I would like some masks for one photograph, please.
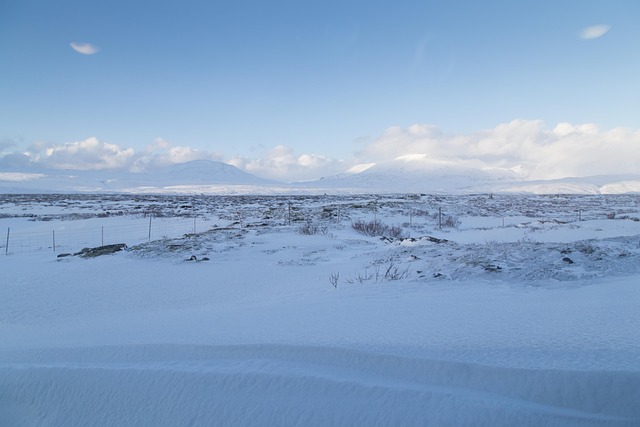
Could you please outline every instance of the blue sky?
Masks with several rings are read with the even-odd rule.
[[[136,157],[137,167],[202,157],[227,161],[260,175],[292,180],[336,172],[359,162],[378,161],[371,147],[382,144],[391,131],[411,136],[411,125],[436,127],[444,145],[457,135],[473,140],[506,124],[535,122],[543,135],[551,134],[559,123],[594,124],[601,135],[622,126],[634,139],[640,124],[640,1],[624,1],[300,1],[61,1],[3,0],[0,11],[0,154],[29,153],[32,160],[55,166],[50,153],[76,154],[81,165],[83,152],[94,156],[115,155],[128,168]],[[464,152],[445,152],[449,155],[464,156]],[[592,27],[591,36],[582,33]]]

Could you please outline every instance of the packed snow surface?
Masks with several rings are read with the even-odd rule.
[[[639,426],[640,414],[640,196],[423,195],[260,196],[6,195],[0,197],[0,426],[208,426],[212,425],[389,426]],[[95,257],[80,257],[81,248],[126,243],[128,250]]]

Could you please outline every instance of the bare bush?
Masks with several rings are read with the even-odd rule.
[[[370,283],[380,283],[384,281],[392,281],[405,279],[410,276],[410,271],[408,267],[403,269],[396,265],[394,259],[389,259],[385,261],[379,260],[378,262],[372,269],[366,268],[361,272],[357,273],[354,279],[347,280],[347,283],[357,282],[361,284]]]
[[[407,237],[404,232],[404,230],[400,227],[394,226],[390,226],[392,227],[389,227],[386,234],[390,237],[397,238],[402,238]]]
[[[336,273],[332,273],[329,277],[329,281],[334,288],[337,289],[338,285],[339,278],[340,276],[339,272],[334,272]]]
[[[367,222],[362,220],[358,220],[352,224],[352,228],[362,234],[370,236],[379,236],[384,235],[388,227],[380,221],[375,220]]]
[[[298,227],[298,232],[303,235],[314,235],[321,234],[325,235],[327,232],[327,227],[322,227],[316,224],[310,222],[306,222],[306,223],[299,228]]]
[[[438,226],[445,228],[458,228],[461,224],[461,220],[457,216],[449,215],[442,215],[442,217],[438,211],[432,215],[432,219],[436,222]]]
[[[365,221],[359,220],[351,224],[352,228],[360,233],[365,235],[374,237],[379,236],[388,236],[396,238],[406,237],[404,231],[401,227],[393,226],[389,226],[377,220],[367,222]]]
[[[442,221],[442,225],[443,227],[452,228],[456,228],[456,229],[461,225],[461,221],[458,217],[450,216],[446,216]]]
[[[400,280],[409,277],[410,273],[408,268],[402,270],[397,266],[395,264],[393,260],[390,260],[388,265],[384,274],[384,280]]]

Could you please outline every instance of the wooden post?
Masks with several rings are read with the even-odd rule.
[[[439,207],[439,212],[438,216],[439,220],[439,229],[443,228],[442,227],[442,209],[443,208]]]
[[[8,255],[9,242],[10,230],[10,226],[7,231],[6,245],[5,248],[5,255]]]
[[[101,231],[101,246],[104,246],[104,226],[102,226]]]
[[[193,234],[196,234],[196,218],[194,215],[193,222]]]
[[[150,214],[149,219],[149,223],[148,238],[149,242],[151,239],[151,225],[152,217]]]
[[[52,230],[53,240],[53,251],[55,254],[56,249],[55,234],[55,230]]]

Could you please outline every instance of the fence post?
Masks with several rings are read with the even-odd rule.
[[[439,229],[442,229],[442,209],[443,208],[439,207],[439,212],[438,216],[439,220]]]
[[[55,230],[52,230],[53,246],[53,251],[55,254],[56,249],[55,236]]]
[[[149,220],[149,227],[148,236],[148,240],[151,241],[151,226],[152,216],[150,213]]]
[[[8,227],[7,234],[5,250],[5,255],[8,255],[9,241],[10,231],[10,227]]]
[[[104,246],[104,226],[102,226],[101,229],[101,246]]]
[[[196,218],[194,215],[193,222],[193,234],[196,234]]]

